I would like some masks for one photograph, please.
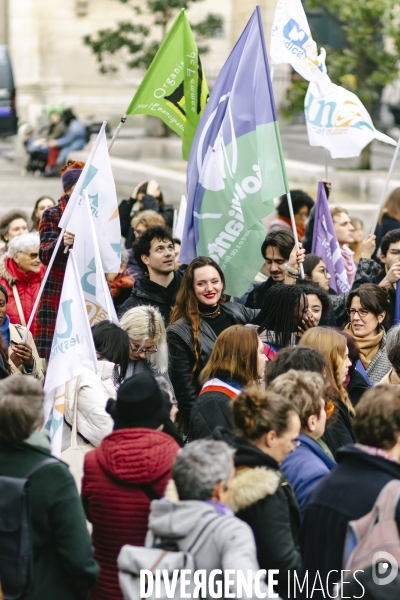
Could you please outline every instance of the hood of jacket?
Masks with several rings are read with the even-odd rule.
[[[6,256],[5,254],[0,257],[0,276],[8,283],[10,287],[14,285],[18,282],[24,284],[31,284],[37,281],[40,282],[43,278],[46,267],[42,264],[39,272],[30,272],[26,273],[20,269],[13,259]]]
[[[400,479],[400,464],[395,461],[389,460],[381,456],[376,455],[372,455],[366,452],[354,445],[348,444],[337,451],[336,459],[337,463],[350,462],[358,466],[358,468],[362,467],[371,469],[375,469],[381,472],[384,471],[390,474],[393,478]]]
[[[175,502],[163,500],[152,502],[149,518],[149,529],[155,537],[165,537],[175,539],[189,538],[199,533],[202,528],[209,522],[217,517],[215,509],[212,505],[202,501],[194,500]]]
[[[100,445],[96,450],[96,456],[99,464],[109,477],[117,481],[134,484],[147,483],[152,483],[163,477],[170,471],[172,463],[179,448],[176,442],[168,435],[160,431],[143,428],[133,428],[131,429],[122,429],[114,431],[103,439]]]
[[[273,459],[254,446],[242,439],[234,436],[227,430],[221,427],[217,427],[212,434],[213,439],[224,441],[236,449],[234,457],[235,466],[237,470],[233,482],[231,500],[231,505],[235,513],[239,511],[247,508],[269,495],[273,495],[277,490],[280,484],[285,481],[284,475],[280,472],[278,463]]]

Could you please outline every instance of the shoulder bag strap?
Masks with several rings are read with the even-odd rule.
[[[71,436],[71,446],[77,446],[77,410],[79,390],[82,378],[82,373],[77,379],[76,383],[74,396],[73,413],[73,418]]]
[[[12,289],[15,301],[19,316],[21,324],[25,327],[26,327],[26,323],[20,299],[19,293],[17,289],[17,286],[18,285],[14,284],[10,287],[12,287]]]
[[[25,474],[25,478],[28,478],[40,469],[45,466],[51,464],[55,464],[61,462],[56,459],[51,457],[50,457],[43,460],[38,463],[33,467]]]

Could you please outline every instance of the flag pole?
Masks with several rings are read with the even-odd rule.
[[[109,154],[115,141],[118,136],[122,126],[126,121],[127,119],[127,114],[124,114],[121,118],[120,122],[115,131],[112,138],[108,148]]]
[[[93,216],[91,211],[89,198],[87,190],[85,188],[84,193],[85,202],[88,213],[88,219],[89,219],[92,236],[96,258],[96,269],[99,268],[101,277],[108,315],[108,319],[112,322],[112,317],[110,304],[108,295],[109,293],[109,288],[105,289],[106,279],[105,273],[102,265],[99,247],[97,237],[93,220]]]
[[[290,191],[287,191],[288,206],[289,208],[290,215],[295,243],[298,246],[299,242],[295,221],[293,207],[292,202],[291,195]],[[299,264],[301,278],[304,279],[304,271],[303,264]]]
[[[39,291],[37,295],[25,330],[22,341],[26,344],[27,337],[35,315],[45,286],[52,267],[55,259],[66,229],[62,229],[55,246],[51,257],[43,278],[41,284]]]
[[[87,313],[85,300],[83,295],[83,291],[81,285],[79,285],[79,290],[80,300],[82,305],[85,309],[85,316],[86,314],[85,322],[87,327],[87,331],[89,338],[93,340],[93,336],[90,325],[89,318]],[[80,283],[80,278],[78,269],[75,257],[74,250],[71,248],[69,251],[69,256],[72,262],[74,272],[76,281]],[[95,367],[95,371],[97,374],[97,357],[94,342],[90,345],[92,350],[94,363]]]
[[[325,177],[326,181],[329,181],[328,174],[328,152],[327,148],[324,148],[325,164]]]
[[[380,200],[374,221],[371,230],[371,234],[374,236],[377,225],[379,217],[384,201],[386,197],[389,184],[394,168],[398,155],[400,148],[400,137],[399,137],[389,170],[385,183],[381,196]]]

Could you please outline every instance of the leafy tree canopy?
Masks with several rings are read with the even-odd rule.
[[[88,35],[84,37],[84,43],[91,48],[100,65],[99,69],[101,73],[114,73],[118,71],[117,62],[123,60],[127,67],[131,69],[140,67],[148,68],[154,57],[162,40],[166,35],[168,27],[181,9],[187,9],[193,4],[202,0],[147,0],[139,4],[134,4],[129,0],[117,0],[123,4],[128,5],[132,8],[132,19],[118,22],[115,28],[100,29],[94,36]],[[210,49],[205,45],[201,45],[206,38],[213,37],[221,30],[224,21],[218,14],[207,14],[202,22],[190,25],[198,42],[199,52],[206,54]],[[154,26],[161,27],[162,36],[157,42],[152,32]],[[150,15],[153,22],[149,25],[140,22],[140,18],[145,15]]]

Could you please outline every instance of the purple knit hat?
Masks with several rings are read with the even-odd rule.
[[[72,169],[66,170],[62,176],[62,183],[64,191],[64,192],[74,185],[75,185],[79,178],[82,172],[82,169],[78,168],[74,168]]]

